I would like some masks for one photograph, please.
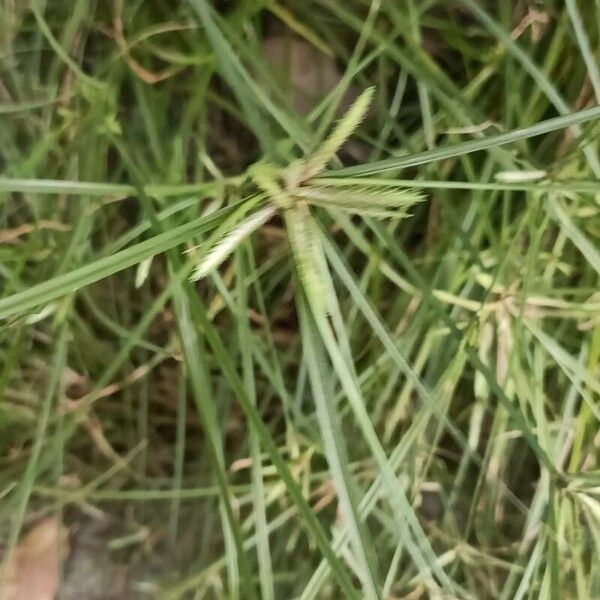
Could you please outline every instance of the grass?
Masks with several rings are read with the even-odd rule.
[[[74,530],[82,518],[113,519],[119,532],[109,545],[115,561],[129,565],[134,592],[157,598],[599,598],[600,468],[598,461],[600,322],[600,161],[600,9],[596,1],[488,2],[477,0],[254,2],[56,2],[5,2],[1,10],[0,163],[0,543],[6,560],[26,528],[45,514],[58,514]],[[290,87],[297,69],[277,69],[262,42],[282,39],[285,57],[299,44],[312,57],[305,68],[340,74],[322,90]],[[137,566],[158,563],[157,575],[135,575]],[[299,110],[298,94],[311,109]]]

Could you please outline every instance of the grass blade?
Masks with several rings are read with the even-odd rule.
[[[326,172],[328,177],[349,177],[364,176],[426,164],[446,159],[463,156],[470,153],[488,149],[545,134],[554,131],[591,121],[596,121],[600,119],[600,106],[599,106],[546,120],[534,125],[491,136],[423,152],[416,154],[387,159],[366,165],[359,165]]]
[[[0,320],[23,314],[37,306],[48,303],[61,297],[139,263],[166,250],[173,248],[194,236],[209,231],[231,212],[228,207],[208,217],[200,217],[180,226],[108,256],[98,259],[86,265],[2,299],[0,299]]]

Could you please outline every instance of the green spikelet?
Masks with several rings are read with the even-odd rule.
[[[366,181],[365,185],[344,187],[338,186],[332,187],[310,184],[299,189],[297,193],[302,198],[306,200],[309,204],[326,208],[334,208],[365,216],[383,217],[402,217],[410,207],[424,199],[423,195],[416,190],[390,189],[369,185]]]
[[[315,152],[312,156],[307,159],[303,176],[303,180],[308,180],[321,172],[343,144],[356,129],[366,115],[374,93],[374,87],[366,88],[343,117],[339,121],[330,135]]]
[[[325,259],[320,241],[314,230],[313,218],[307,205],[301,202],[296,202],[293,208],[286,212],[286,225],[291,251],[300,285],[303,289],[310,305],[314,311],[323,314],[327,313],[326,289],[321,272],[325,264]]]

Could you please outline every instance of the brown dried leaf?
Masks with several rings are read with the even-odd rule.
[[[0,243],[5,244],[13,244],[18,242],[19,238],[35,231],[43,230],[43,229],[61,232],[70,231],[70,226],[62,223],[50,220],[43,220],[32,224],[29,223],[21,225],[12,229],[0,230]]]
[[[57,595],[60,582],[60,566],[62,558],[66,552],[66,531],[56,517],[48,517],[39,522],[26,534],[22,538],[9,560],[3,581],[0,582],[0,600],[53,600]]]

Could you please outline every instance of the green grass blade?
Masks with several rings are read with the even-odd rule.
[[[39,463],[51,418],[54,404],[57,395],[61,389],[66,364],[67,346],[67,324],[63,323],[60,328],[54,356],[45,395],[42,399],[34,433],[33,441],[25,470],[15,492],[14,505],[11,518],[11,525],[4,553],[4,558],[0,563],[0,581],[9,581],[8,561],[15,549],[26,515],[27,508],[38,473]]]
[[[194,236],[210,230],[229,214],[230,209],[224,209],[207,217],[200,217],[164,233],[158,234],[147,240],[108,256],[96,260],[91,263],[2,299],[0,299],[0,319],[20,315],[40,305],[48,303],[61,297],[139,263],[148,258],[175,247]]]
[[[266,511],[264,479],[260,441],[254,429],[249,432],[250,457],[252,461],[252,487],[255,525],[261,597],[264,600],[273,600],[275,596],[275,585],[269,544]],[[239,316],[238,321],[238,332],[242,362],[243,379],[248,398],[256,406],[257,401],[251,334],[247,318],[249,308],[247,291],[244,282],[248,271],[245,256],[248,244],[244,244],[236,254],[238,305]]]
[[[600,275],[600,253],[594,245],[590,242],[582,231],[577,226],[570,217],[561,202],[557,198],[553,197],[549,201],[549,206],[551,213],[555,218],[566,235],[578,249],[585,258],[589,265]]]
[[[369,164],[343,168],[327,172],[328,177],[351,177],[371,175],[392,170],[397,170],[426,164],[446,159],[459,157],[470,153],[493,148],[520,140],[527,139],[572,126],[600,119],[600,107],[596,107],[543,121],[534,125],[513,130],[508,132],[457,144],[412,155],[387,159]]]
[[[344,593],[345,597],[355,599],[359,597],[354,588],[346,570],[332,549],[330,543],[320,522],[303,495],[302,490],[296,481],[256,408],[252,404],[229,356],[218,334],[205,315],[200,313],[200,324],[225,376],[236,395],[237,399],[249,422],[250,426],[254,428],[262,446],[266,451],[277,470],[290,496],[294,502],[316,544],[330,565],[334,575]]]
[[[350,533],[350,537],[362,571],[356,574],[363,584],[363,597],[368,598],[380,598],[376,562],[376,553],[372,542],[359,518],[357,508],[357,491],[349,473],[348,458],[332,391],[332,386],[327,384],[325,371],[326,361],[320,346],[321,342],[304,299],[301,295],[297,300],[299,305],[301,331],[304,353],[307,364],[319,424],[325,448],[325,452],[336,491],[341,513]]]
[[[589,40],[582,17],[578,9],[576,0],[565,0],[565,5],[573,25],[582,56],[585,62],[588,72],[589,77],[593,87],[597,102],[600,103],[600,70],[597,59],[591,49]]]

